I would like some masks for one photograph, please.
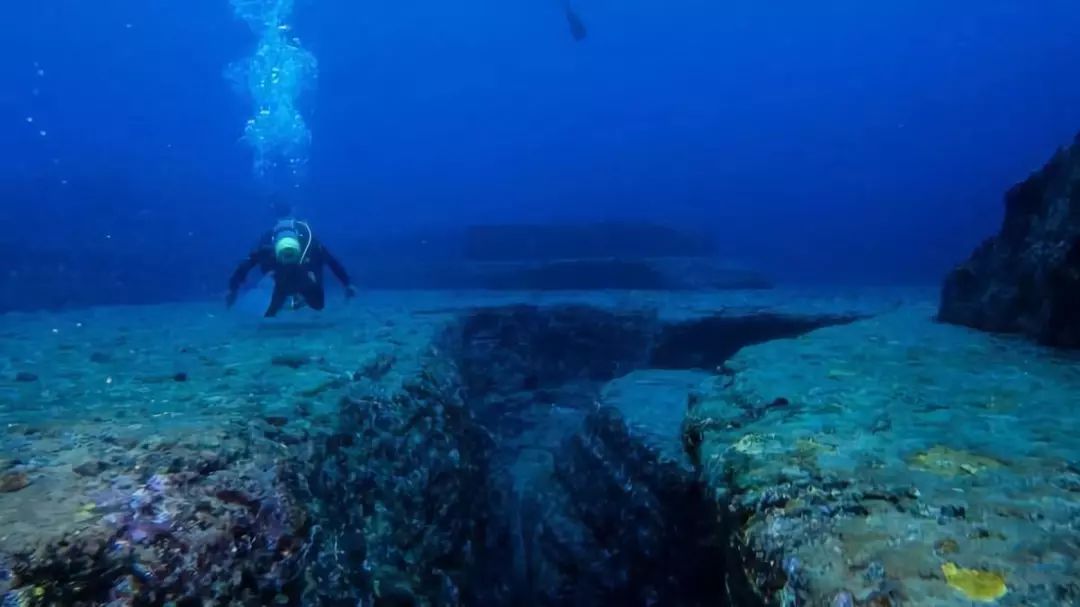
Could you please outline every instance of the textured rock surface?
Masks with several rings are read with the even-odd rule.
[[[364,604],[421,605],[475,604],[489,589],[474,584],[468,575],[484,555],[484,540],[489,528],[491,437],[474,420],[462,396],[460,376],[452,361],[433,348],[426,349],[415,365],[365,365],[367,371],[355,377],[342,398],[336,427],[330,435],[319,438],[307,453],[307,481],[299,491],[320,527],[319,536],[312,544],[318,555],[310,564],[308,575],[315,582],[304,595],[304,605]]]
[[[763,312],[828,318],[883,309],[905,294],[810,294],[779,291],[701,296],[613,293],[560,295],[386,294],[369,296],[361,306],[316,315],[305,310],[268,323],[223,315],[216,304],[82,310],[56,314],[13,314],[0,317],[0,474],[10,491],[0,494],[0,591],[11,605],[133,605],[199,604],[388,605],[582,604],[602,597],[623,605],[704,593],[700,575],[678,557],[706,553],[694,526],[703,519],[691,469],[674,446],[688,386],[700,380],[702,372],[644,371],[657,344],[680,340],[685,328],[717,314],[750,320]],[[694,342],[695,361],[713,361],[712,346]],[[15,381],[18,372],[34,373],[34,382]],[[784,327],[786,336],[814,326]]]
[[[973,601],[946,578],[945,571],[977,570],[990,579],[1003,579],[1007,589],[999,605],[1072,605],[1080,601],[1080,500],[1080,444],[1076,431],[1075,395],[1080,393],[1080,361],[1019,341],[934,322],[928,305],[744,349],[726,364],[721,375],[707,381],[686,419],[683,439],[722,507],[727,546],[727,584],[735,605],[924,605],[968,607]],[[951,581],[959,585],[966,578],[954,574]]]
[[[457,603],[462,569],[469,564],[465,547],[484,520],[473,506],[482,499],[486,442],[463,408],[454,364],[438,355],[438,338],[451,320],[436,314],[412,315],[394,304],[351,315],[298,315],[277,323],[248,324],[216,316],[217,307],[189,306],[90,310],[54,315],[4,316],[5,356],[0,366],[33,367],[42,378],[36,383],[0,383],[0,460],[14,490],[0,498],[0,593],[16,605],[356,604],[375,600]]]
[[[597,572],[592,578],[609,585],[600,587],[595,604],[717,606],[723,598],[723,578],[715,574],[725,566],[715,523],[718,514],[688,460],[678,449],[679,426],[686,409],[686,395],[706,374],[696,371],[637,371],[606,385],[595,412],[588,416],[582,429],[563,444],[563,456],[557,460],[556,477],[562,491],[573,499],[575,519],[588,530],[593,546],[584,545],[593,557],[585,560],[607,570]],[[574,581],[563,579],[562,587],[574,587]]]
[[[0,520],[4,521],[0,552],[6,575],[0,579],[0,589],[12,604],[112,605],[180,603],[206,597],[243,604],[296,603],[302,585],[303,551],[308,532],[307,512],[294,501],[290,486],[297,467],[253,454],[253,443],[244,428],[236,427],[213,434],[208,430],[201,437],[168,439],[168,450],[150,446],[130,449],[108,442],[85,446],[116,466],[117,474],[103,472],[92,479],[64,462],[70,454],[46,446],[56,437],[47,432],[20,465],[36,478],[16,499],[0,501]]]
[[[1072,147],[1059,151],[1044,168],[1010,190],[1005,197],[1005,218],[999,234],[980,245],[970,258],[948,276],[942,294],[939,315],[942,320],[996,332],[1025,333],[1046,344],[1073,348],[1080,347],[1080,142],[1079,138]]]

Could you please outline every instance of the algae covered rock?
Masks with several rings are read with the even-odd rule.
[[[1072,146],[1058,151],[1047,165],[1010,190],[1005,197],[1005,218],[999,233],[981,244],[968,259],[949,274],[942,291],[939,316],[942,320],[990,331],[1028,334],[1044,344],[1074,348],[1080,347],[1080,197],[1080,142],[1080,137]]]
[[[1069,424],[1080,379],[1070,361],[1036,346],[934,322],[930,308],[909,308],[845,326],[822,329],[797,340],[781,340],[744,349],[694,399],[683,427],[684,443],[721,506],[727,554],[726,584],[733,605],[922,605],[968,607],[972,601],[998,600],[1009,605],[1045,605],[1075,602],[1080,569],[1076,560],[1075,494],[1067,481],[1080,450]]]
[[[218,603],[273,604],[280,596],[289,604],[298,604],[301,586],[302,549],[308,535],[306,515],[287,490],[289,467],[264,460],[249,460],[207,477],[195,473],[153,474],[141,483],[131,478],[117,478],[76,513],[80,531],[68,537],[32,545],[5,555],[10,563],[10,578],[4,600],[26,605],[181,604],[211,600]]]
[[[12,493],[26,488],[30,483],[29,477],[24,472],[5,472],[0,474],[0,493]]]
[[[305,464],[307,480],[298,490],[321,523],[312,541],[308,576],[313,582],[305,592],[305,604],[337,604],[342,600],[367,604],[454,605],[481,590],[471,586],[467,573],[483,546],[488,499],[488,455],[492,446],[490,437],[473,419],[462,398],[460,376],[452,360],[437,356],[426,356],[397,361],[396,373],[384,370],[377,381],[363,375],[349,385],[341,399],[335,431],[316,440]],[[402,373],[401,365],[413,365]]]

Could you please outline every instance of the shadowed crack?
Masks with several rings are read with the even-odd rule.
[[[852,322],[856,316],[759,314],[715,315],[681,322],[664,322],[652,311],[614,310],[582,305],[541,307],[520,305],[472,310],[460,320],[458,359],[470,407],[496,438],[494,482],[506,485],[504,503],[491,505],[498,522],[494,549],[481,568],[493,587],[508,589],[504,595],[487,597],[485,604],[507,603],[538,605],[599,604],[704,606],[728,604],[720,572],[726,558],[715,510],[680,445],[678,422],[684,414],[690,390],[676,379],[669,388],[655,389],[673,371],[699,369],[712,373],[742,347],[775,339],[794,337],[822,327]],[[643,385],[624,382],[628,389],[605,390],[620,378],[644,372]],[[707,373],[686,371],[690,377],[707,378]],[[659,416],[656,407],[678,407]]]

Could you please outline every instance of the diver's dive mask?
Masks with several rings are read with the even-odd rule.
[[[299,223],[291,219],[279,221],[273,231],[273,240],[275,256],[279,263],[293,265],[300,263],[304,254],[300,240]]]

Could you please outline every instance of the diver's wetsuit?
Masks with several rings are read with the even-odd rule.
[[[347,295],[351,296],[354,291],[345,268],[312,233],[306,223],[296,222],[299,227],[301,245],[306,251],[299,263],[287,264],[280,262],[275,255],[273,231],[267,232],[248,256],[238,266],[231,277],[229,287],[229,303],[231,303],[250,270],[258,266],[264,274],[273,272],[275,284],[271,301],[264,316],[274,317],[290,296],[300,295],[312,309],[321,310],[325,307],[325,294],[323,282],[323,264],[327,265],[346,290]]]

